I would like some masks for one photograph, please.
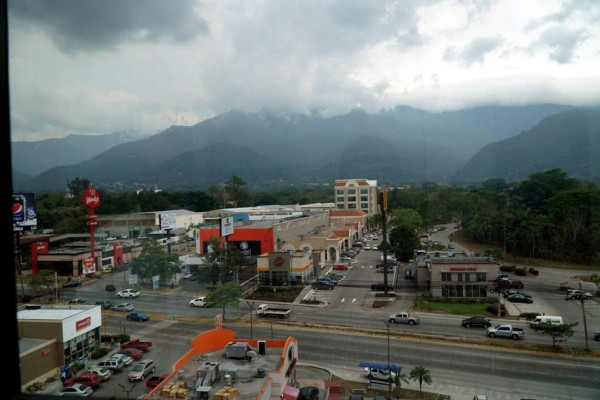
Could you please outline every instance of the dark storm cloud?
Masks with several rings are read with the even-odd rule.
[[[11,25],[20,22],[46,33],[61,50],[67,52],[100,50],[113,47],[127,41],[167,41],[180,42],[188,40],[207,31],[207,22],[195,15],[193,1],[187,0],[56,0],[49,1],[31,0],[14,0],[9,2],[9,21]]]
[[[467,44],[464,48],[459,50],[452,48],[447,49],[444,58],[449,61],[459,60],[468,65],[478,62],[483,63],[486,54],[498,48],[503,43],[503,39],[499,37],[488,37],[484,38],[478,38]]]

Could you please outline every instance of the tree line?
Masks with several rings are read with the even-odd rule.
[[[427,182],[418,187],[405,190],[390,188],[388,196],[388,213],[390,217],[390,245],[396,254],[408,254],[420,246],[418,234],[434,224],[451,222],[459,226],[464,235],[474,242],[489,246],[495,252],[494,256],[541,258],[590,264],[597,260],[600,249],[600,190],[596,184],[571,178],[559,168],[533,174],[525,181],[510,183],[502,179],[491,179],[476,185],[452,186]],[[178,209],[200,212],[227,207],[238,207],[277,204],[306,204],[333,201],[333,185],[266,189],[259,191],[247,187],[246,182],[238,176],[233,176],[228,180],[205,191],[144,191],[137,193],[109,193],[97,188],[101,195],[101,206],[95,210],[100,215]],[[86,232],[87,210],[81,206],[81,194],[90,182],[85,179],[77,178],[66,183],[71,196],[57,193],[42,194],[37,199],[39,229],[51,228],[58,232]],[[380,223],[378,216],[369,217],[368,224],[371,228]]]

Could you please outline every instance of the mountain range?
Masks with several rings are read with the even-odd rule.
[[[524,179],[532,173],[559,167],[577,178],[592,179],[598,176],[598,109],[582,109],[566,105],[542,104],[526,106],[488,106],[451,112],[433,113],[402,106],[372,114],[359,110],[328,118],[298,114],[252,113],[230,111],[192,126],[173,126],[158,134],[137,140],[123,136],[71,136],[39,142],[13,142],[13,185],[16,191],[64,191],[66,182],[76,177],[88,179],[103,190],[131,190],[135,188],[154,187],[173,190],[202,190],[238,175],[250,185],[320,183],[351,177],[373,179],[389,184],[418,183],[427,181],[450,182],[503,178],[511,181]]]

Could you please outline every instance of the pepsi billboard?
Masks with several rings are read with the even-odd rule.
[[[37,217],[35,201],[35,193],[16,193],[12,195],[13,230],[27,230],[37,228]]]

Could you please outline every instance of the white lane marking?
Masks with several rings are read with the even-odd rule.
[[[342,298],[341,301],[342,303],[345,302],[345,298]]]
[[[351,301],[354,303],[357,299],[355,298]]]
[[[314,289],[312,289],[304,296],[303,300],[305,300],[311,296],[314,292]]]

